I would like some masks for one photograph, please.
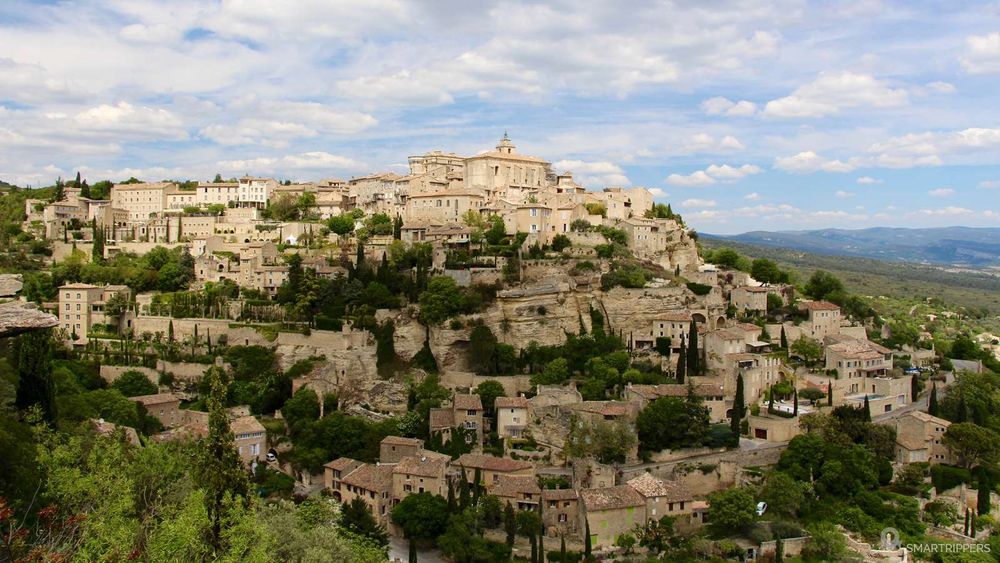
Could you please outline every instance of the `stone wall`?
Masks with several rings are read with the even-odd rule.
[[[159,378],[159,373],[153,369],[140,366],[123,366],[102,364],[100,367],[100,375],[108,384],[112,383],[125,372],[130,371],[136,371],[145,374],[153,384],[158,384]]]

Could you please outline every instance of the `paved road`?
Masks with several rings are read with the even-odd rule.
[[[408,561],[409,554],[408,547],[408,541],[402,538],[390,536],[389,549],[389,560],[405,562]],[[420,563],[444,563],[440,551],[436,550],[418,549],[418,554],[417,558]]]

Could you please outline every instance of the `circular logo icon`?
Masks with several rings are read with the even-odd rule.
[[[881,531],[880,535],[881,543],[881,548],[884,550],[896,550],[900,548],[901,542],[900,534],[896,528],[888,527]]]

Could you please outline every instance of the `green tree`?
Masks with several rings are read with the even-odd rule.
[[[687,376],[696,376],[703,375],[703,366],[701,366],[699,360],[697,323],[693,318],[689,326],[687,359]]]
[[[751,275],[754,279],[763,283],[775,284],[778,283],[786,283],[789,281],[788,274],[782,271],[774,261],[764,258],[754,259],[751,266]]]
[[[92,261],[95,263],[102,263],[104,259],[105,238],[104,231],[97,227],[96,218],[91,223],[91,228],[93,237],[92,256]]]
[[[741,423],[745,415],[744,382],[742,373],[737,375],[736,389],[730,422],[730,430],[738,437],[741,433]]]
[[[21,410],[37,404],[47,421],[54,422],[57,416],[57,408],[55,398],[55,389],[51,375],[51,355],[52,343],[50,329],[32,331],[19,335],[15,341],[15,352],[17,377],[16,406]]]
[[[444,532],[448,523],[448,506],[445,498],[426,492],[409,495],[393,508],[391,515],[392,519],[403,531],[404,535],[410,542],[425,541],[432,541]]]
[[[282,417],[284,418],[293,436],[302,430],[307,425],[318,420],[320,416],[320,407],[319,398],[317,394],[314,390],[307,387],[301,387],[294,395],[285,402],[281,410]]]
[[[508,546],[513,546],[517,530],[517,524],[515,512],[510,502],[507,502],[503,512],[503,526],[506,536],[506,542]]]
[[[205,490],[205,506],[211,524],[208,539],[209,545],[217,554],[225,550],[225,525],[234,506],[242,506],[241,499],[245,499],[249,491],[249,482],[241,460],[234,443],[234,436],[229,423],[228,414],[224,406],[225,388],[222,382],[223,375],[220,368],[212,367],[205,374],[209,391],[206,401],[209,413],[208,435],[199,451],[199,482]]]
[[[490,216],[490,228],[485,233],[486,240],[491,245],[499,245],[506,237],[506,230],[503,219],[497,215]]]
[[[489,327],[484,324],[477,324],[473,329],[470,335],[467,356],[470,366],[475,373],[482,375],[497,373],[497,363],[496,359],[497,345],[497,339]]]
[[[933,383],[928,402],[928,414],[935,416],[939,416],[939,409],[936,386],[936,383]]]
[[[523,510],[516,513],[517,530],[519,534],[528,538],[531,548],[531,556],[530,561],[534,562],[538,561],[538,535],[542,532],[543,527],[541,518],[537,512],[530,510]]]
[[[711,514],[710,526],[716,533],[727,535],[743,531],[754,521],[756,514],[755,510],[756,504],[753,492],[749,487],[735,487],[714,492],[709,495],[709,503]]]
[[[812,338],[803,335],[791,345],[790,352],[802,358],[808,363],[814,363],[819,361],[823,356],[823,352],[822,347],[818,341]]]
[[[843,283],[835,276],[823,270],[816,270],[803,288],[805,294],[817,300],[821,300],[825,299],[832,294],[844,291]]]
[[[356,496],[351,502],[343,506],[341,510],[341,525],[346,529],[361,536],[366,537],[381,546],[388,546],[388,535],[386,531],[374,518],[364,500]]]
[[[331,232],[341,236],[345,235],[354,231],[355,225],[355,218],[349,214],[340,214],[342,215],[332,217],[327,221],[327,225]]]
[[[492,419],[496,419],[495,402],[496,398],[505,396],[505,391],[501,383],[495,380],[487,380],[480,383],[475,389],[475,393],[479,395],[486,415]]]
[[[772,471],[768,476],[761,491],[761,498],[767,503],[769,512],[789,518],[795,518],[800,510],[805,504],[808,485],[796,480],[786,473],[781,471]]]
[[[149,380],[148,376],[141,372],[133,370],[130,370],[123,373],[112,383],[112,387],[118,390],[126,397],[132,397],[156,394],[158,391],[158,386]]]
[[[780,336],[780,348],[788,350],[788,343],[784,325],[782,325]]]
[[[677,383],[684,384],[687,372],[687,353],[685,344],[682,338],[678,359],[676,374]]]
[[[534,385],[557,385],[568,381],[570,377],[569,364],[566,358],[556,358],[547,364],[542,372],[531,377],[531,383]]]
[[[978,472],[977,495],[977,510],[980,515],[989,515],[991,511],[991,494],[992,486],[990,481],[989,472],[984,468],[980,468]]]
[[[645,451],[656,451],[689,447],[696,447],[702,445],[709,423],[708,409],[704,407],[691,390],[688,398],[664,397],[655,400],[639,413],[636,423],[640,448]]]
[[[428,281],[427,288],[420,295],[419,299],[421,320],[427,325],[437,325],[463,310],[465,305],[462,290],[458,286],[454,279],[446,276],[435,276]]]
[[[994,465],[1000,458],[1000,436],[992,430],[970,422],[952,423],[946,430],[941,441],[958,459],[961,465],[968,468],[984,465]]]

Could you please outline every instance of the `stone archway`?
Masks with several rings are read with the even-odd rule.
[[[693,321],[699,324],[704,325],[707,323],[707,319],[705,315],[701,313],[695,312],[691,314],[692,320]]]
[[[715,328],[718,329],[726,326],[727,320],[727,319],[724,315],[720,315],[716,320],[716,324]]]

